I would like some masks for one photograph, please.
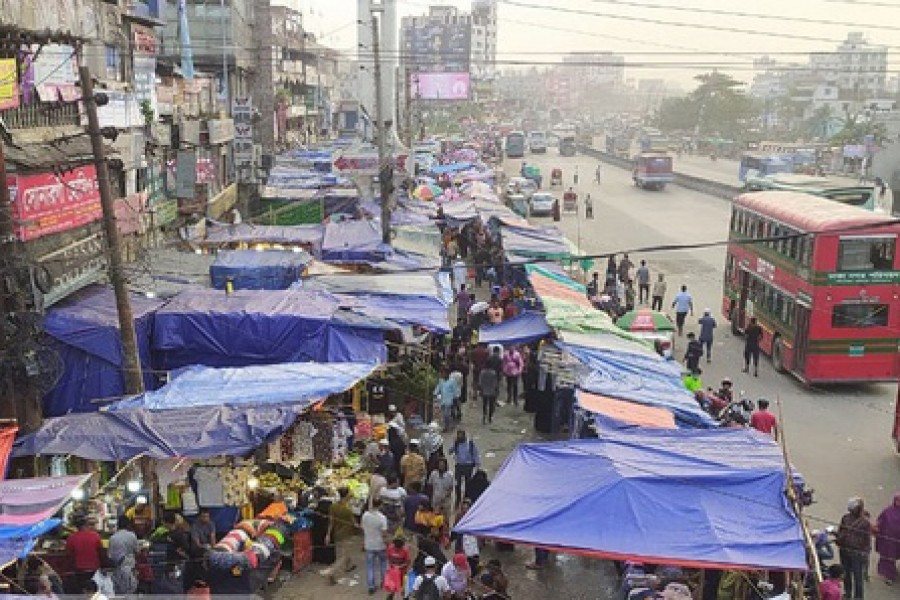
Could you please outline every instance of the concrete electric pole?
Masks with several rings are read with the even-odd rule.
[[[391,217],[390,203],[391,187],[393,175],[392,162],[393,158],[388,153],[387,144],[388,126],[384,119],[384,103],[382,83],[382,73],[380,57],[379,24],[375,13],[376,9],[373,6],[372,23],[372,46],[374,62],[375,96],[375,129],[377,137],[378,159],[378,171],[381,207],[382,242],[390,245],[391,239],[390,215]]]

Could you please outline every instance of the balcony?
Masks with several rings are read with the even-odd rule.
[[[17,129],[25,129],[45,127],[57,127],[80,126],[78,103],[60,104],[34,102],[29,104],[6,110],[0,113],[7,127],[12,130]]]

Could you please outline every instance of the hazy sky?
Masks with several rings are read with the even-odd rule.
[[[890,46],[892,55],[900,55],[900,0],[656,0],[499,0],[499,64],[552,62],[565,52],[613,51],[625,54],[628,62],[645,64],[628,67],[627,78],[664,77],[690,87],[692,75],[718,67],[745,81],[752,79],[752,54],[829,51],[851,31],[862,31],[870,42]],[[349,51],[355,47],[356,0],[281,0],[280,4],[295,2],[305,12],[307,26],[328,45]],[[424,14],[431,2],[420,0],[399,0],[401,15]],[[793,18],[832,21],[838,24],[798,22],[782,18]],[[802,54],[776,56],[784,60],[806,60]],[[470,2],[450,0],[442,3],[467,8]],[[889,77],[896,74],[899,62],[891,60]],[[779,18],[759,18],[723,13],[766,15]],[[764,35],[722,30],[735,29],[760,32]],[[695,51],[733,54],[690,54]],[[685,23],[697,26],[682,27],[670,23]],[[679,66],[670,63],[686,63],[692,66]]]

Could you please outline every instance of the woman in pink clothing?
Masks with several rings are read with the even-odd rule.
[[[518,407],[518,380],[524,369],[524,359],[516,346],[510,346],[504,352],[502,364],[503,373],[506,378],[507,386],[507,402],[512,404]]]

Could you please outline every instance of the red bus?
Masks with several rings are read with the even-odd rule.
[[[731,322],[733,332],[740,335],[751,317],[756,317],[764,332],[761,346],[778,371],[790,372],[806,383],[896,381],[900,373],[900,266],[897,251],[900,223],[891,217],[809,194],[781,191],[743,193],[733,204],[724,281],[723,313]]]

